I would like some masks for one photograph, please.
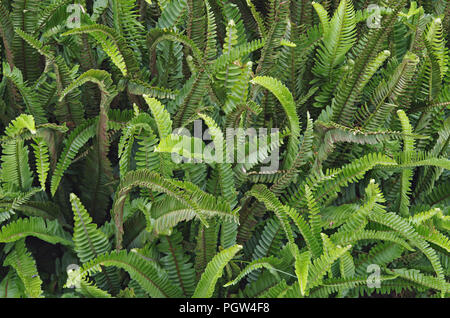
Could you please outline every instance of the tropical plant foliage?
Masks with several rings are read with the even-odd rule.
[[[448,297],[450,293],[450,147],[450,56],[449,52],[450,2],[443,0],[378,0],[375,12],[366,0],[267,0],[162,0],[158,1],[104,0],[1,0],[0,5],[1,65],[0,98],[0,297],[360,297],[384,294],[393,297]],[[228,129],[271,129],[265,145],[242,133],[228,135]],[[231,155],[243,147],[245,160],[205,160],[204,153],[212,150],[217,159],[231,149]],[[198,122],[209,129],[209,139],[175,134],[177,128],[193,133]],[[276,168],[266,166],[278,154]]]

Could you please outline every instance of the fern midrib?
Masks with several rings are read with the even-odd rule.
[[[337,116],[335,121],[339,123],[342,119],[343,112],[348,106],[350,98],[353,96],[355,88],[359,85],[367,67],[379,51],[375,49],[381,44],[384,39],[388,34],[380,31],[375,33],[376,37],[374,37],[374,42],[371,43],[371,49],[363,62],[359,68],[358,72],[355,74],[353,69],[351,78],[352,80],[351,88],[346,96],[342,105],[340,113]],[[395,21],[397,15],[396,12],[392,12],[388,25],[384,29],[385,32],[390,31],[392,23]]]
[[[23,70],[26,77],[28,75],[26,58],[25,49],[25,41],[22,39],[20,39],[21,43],[22,58],[23,66]],[[22,20],[22,29],[25,30],[26,30],[25,21],[25,15],[27,4],[27,0],[24,0],[24,4],[21,16]]]
[[[280,3],[278,9],[275,9],[275,14],[274,18],[272,22],[273,26],[270,30],[269,33],[266,38],[266,46],[264,46],[261,55],[260,59],[258,63],[258,66],[255,72],[255,76],[256,76],[260,73],[263,68],[263,65],[269,52],[269,48],[273,50],[274,46],[272,42],[276,27],[280,20],[280,13],[279,11],[283,4],[284,3]],[[256,86],[254,86],[250,95],[252,98],[257,91]],[[286,0],[285,3],[287,2]],[[273,45],[268,45],[271,44]]]
[[[10,65],[11,71],[14,67],[14,58],[13,53],[11,49],[10,43],[8,43],[5,31],[3,25],[0,24],[0,35],[3,41],[4,48],[7,62]],[[5,9],[1,3],[0,4],[0,14],[4,13],[3,9],[4,10]],[[5,14],[6,16],[6,11]]]
[[[159,285],[158,285],[149,277],[142,271],[137,267],[132,265],[132,264],[119,260],[115,259],[117,260],[108,260],[108,262],[113,263],[117,263],[125,265],[124,268],[129,267],[130,267],[142,277],[145,279],[159,291],[164,297],[169,298],[169,295],[163,291]]]
[[[80,222],[81,220],[83,230],[85,234],[85,236],[88,240],[89,245],[91,250],[94,255],[95,258],[98,257],[98,253],[95,247],[87,230],[85,222],[81,214],[78,206],[76,200],[74,200],[73,203],[77,212]],[[114,290],[113,285],[108,273],[102,267],[102,272],[104,275],[111,290]]]
[[[23,183],[21,171],[21,165],[22,161],[19,155],[19,143],[17,140],[15,143],[15,151],[14,156],[15,154],[15,160],[16,164],[15,166],[18,177],[19,187],[21,190],[25,190],[23,188]]]
[[[187,297],[187,294],[185,289],[184,282],[182,278],[179,266],[178,261],[174,248],[173,248],[171,240],[169,236],[166,237],[166,238],[169,245],[169,250],[171,254],[176,268],[178,280],[180,284],[180,286],[184,295]]]
[[[201,82],[203,72],[198,72],[196,76],[194,81],[186,97],[184,98],[183,103],[177,110],[177,114],[174,119],[174,123],[175,127],[181,127],[183,123],[184,117],[189,104],[194,92],[198,87],[200,84],[200,80]]]
[[[369,117],[366,119],[362,126],[362,128],[364,128],[370,123],[371,119],[375,117],[378,113],[380,109],[381,108],[386,104],[385,101],[393,95],[398,84],[402,79],[403,81],[403,77],[408,65],[407,61],[406,63],[402,63],[402,68],[401,72],[398,77],[395,84],[391,86],[391,87],[377,104],[374,111],[370,113]]]
[[[5,242],[10,242],[29,236],[41,237],[45,237],[47,240],[45,241],[55,241],[55,239],[57,239],[62,242],[65,242],[65,245],[72,245],[72,242],[61,237],[53,236],[42,232],[30,231],[22,231],[24,232],[17,233],[7,236],[6,236],[1,240]]]
[[[339,30],[338,34],[339,34],[338,42],[333,49],[333,50],[331,53],[331,61],[330,66],[327,71],[326,77],[330,79],[331,81],[332,77],[331,75],[332,75],[334,63],[336,59],[337,52],[340,44],[341,44],[342,38],[341,34],[344,27],[344,25],[346,21],[345,16],[346,18],[347,9],[346,11],[347,2],[346,5],[344,8],[344,14],[342,17],[342,22],[339,26],[338,30]],[[347,1],[349,0],[344,0]]]
[[[95,257],[99,256],[94,246],[90,236],[87,230],[86,225],[83,218],[81,214],[78,206],[76,201],[73,201],[73,203],[77,212],[79,220],[81,221],[82,228],[86,238],[87,238],[90,248]]]

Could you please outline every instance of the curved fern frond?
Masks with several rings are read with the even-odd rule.
[[[431,249],[429,245],[417,232],[408,222],[401,217],[393,213],[387,212],[383,213],[379,211],[375,210],[370,214],[369,213],[369,218],[375,222],[382,224],[388,227],[393,229],[399,233],[406,238],[424,254],[428,259],[437,275],[438,279],[443,280],[444,278],[443,273],[443,269],[435,250]]]
[[[144,98],[148,105],[152,113],[155,118],[158,129],[159,135],[160,140],[161,140],[172,133],[172,122],[169,114],[163,105],[159,101],[154,98],[149,97],[148,95],[144,95]]]
[[[52,244],[62,244],[72,248],[73,244],[70,234],[65,232],[57,220],[46,220],[40,217],[31,217],[29,218],[22,218],[7,224],[0,229],[0,242],[6,243],[9,242],[14,242],[29,236],[33,236]]]
[[[194,293],[192,298],[210,298],[213,294],[217,280],[222,276],[224,268],[242,248],[242,245],[235,245],[218,253],[208,264],[197,285]]]
[[[138,64],[131,49],[128,46],[125,39],[114,30],[104,25],[94,24],[70,30],[62,34],[62,36],[66,36],[76,34],[90,34],[96,39],[111,59],[114,64],[122,73],[124,77],[138,78],[140,77]]]
[[[232,219],[236,217],[235,212],[231,212],[230,204],[220,197],[216,198],[206,193],[193,184],[188,182],[178,182],[166,179],[157,173],[146,169],[140,169],[140,170],[128,172],[124,177],[121,182],[116,193],[112,210],[118,231],[117,247],[121,245],[121,236],[123,232],[123,226],[122,222],[124,202],[129,192],[135,187],[144,187],[156,191],[164,193],[181,203],[194,212],[204,225],[208,227],[207,216],[217,215]]]
[[[70,199],[74,216],[74,230],[73,239],[75,246],[75,250],[82,263],[84,263],[110,250],[110,246],[109,241],[102,231],[98,230],[96,224],[92,223],[92,219],[77,196],[72,193]]]
[[[285,232],[286,236],[290,243],[294,242],[292,230],[289,221],[290,208],[282,204],[281,203],[274,193],[269,190],[266,186],[260,184],[254,185],[248,194],[253,196],[260,201],[265,204],[266,208],[274,212],[277,217],[280,221]]]
[[[140,256],[136,252],[119,251],[115,251],[110,253],[102,254],[83,265],[80,272],[80,276],[86,273],[96,273],[100,271],[101,266],[109,267],[110,266],[114,266],[126,270],[132,279],[136,281],[152,298],[176,298],[181,297],[181,293],[179,289],[172,284],[169,280],[167,273],[160,268],[154,261],[151,261]]]
[[[36,161],[36,168],[39,180],[41,187],[45,192],[46,186],[45,186],[49,170],[50,170],[49,153],[48,146],[44,138],[38,137],[34,139],[35,143],[31,145],[34,149],[34,154]]]
[[[230,281],[223,286],[226,287],[237,284],[240,281],[247,275],[253,271],[263,268],[264,268],[268,269],[271,273],[277,277],[278,277],[278,273],[275,270],[274,264],[276,264],[275,258],[271,257],[267,257],[269,258],[263,258],[255,260],[248,264],[239,274],[234,280]]]
[[[60,97],[60,101],[66,97],[70,92],[88,82],[94,83],[98,85],[102,93],[102,97],[109,101],[113,99],[117,94],[116,89],[112,81],[111,76],[107,71],[101,70],[90,69],[84,73],[68,86],[65,88]]]
[[[16,86],[20,93],[28,111],[34,118],[37,124],[43,124],[47,122],[46,114],[44,108],[40,103],[37,95],[35,90],[28,86],[24,80],[22,73],[17,67],[12,68],[7,64],[3,62],[3,75],[7,78]]]
[[[14,268],[25,287],[25,291],[27,296],[31,298],[40,298],[43,292],[41,288],[42,281],[38,274],[36,263],[31,254],[27,249],[25,244],[25,240],[23,239],[16,242],[13,249],[3,262],[3,266],[10,266]]]
[[[291,135],[289,140],[287,153],[285,162],[283,164],[283,169],[288,169],[292,166],[295,157],[298,151],[299,140],[300,132],[300,124],[296,109],[295,103],[293,97],[291,93],[286,86],[276,79],[269,77],[255,77],[252,81],[252,83],[260,85],[271,91],[277,98],[280,102],[288,118]]]
[[[4,133],[9,137],[13,138],[17,137],[21,135],[23,130],[27,130],[32,134],[36,134],[36,127],[34,118],[32,115],[22,114],[21,115],[12,120],[8,126],[6,128]]]
[[[356,26],[355,15],[352,0],[341,1],[330,22],[328,20],[327,12],[319,3],[314,3],[313,5],[320,19],[323,30],[323,41],[318,51],[318,58],[313,70],[317,74],[326,78],[330,77],[334,68],[343,62],[345,55],[350,49],[356,41]]]
[[[51,183],[51,192],[53,196],[55,194],[64,173],[70,165],[80,149],[93,137],[95,136],[96,130],[96,123],[97,119],[92,119],[87,121],[73,130],[69,136],[66,140],[63,152],[62,152],[52,176]]]
[[[442,291],[444,293],[448,293],[450,290],[450,283],[444,281],[444,282],[432,276],[422,274],[420,271],[412,269],[394,269],[390,272],[403,278],[417,283],[426,287]]]

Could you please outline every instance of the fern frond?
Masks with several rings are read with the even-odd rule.
[[[132,51],[128,46],[125,39],[114,30],[104,25],[93,24],[70,30],[62,34],[62,36],[67,36],[75,34],[90,34],[96,39],[111,59],[116,67],[122,72],[123,76],[133,78],[140,78],[138,64]]]
[[[87,121],[73,130],[69,136],[66,140],[63,152],[62,152],[52,176],[51,183],[51,192],[54,196],[64,173],[70,165],[80,149],[93,137],[95,136],[96,130],[96,123],[97,119],[92,119]]]
[[[40,184],[41,184],[41,188],[45,191],[46,186],[45,185],[48,173],[50,169],[49,155],[48,151],[48,146],[46,142],[43,138],[39,137],[34,139],[35,143],[31,145],[34,149],[34,153],[36,160],[36,168]]]
[[[23,239],[16,242],[12,251],[8,255],[5,259],[3,263],[4,266],[10,266],[14,268],[24,285],[27,297],[34,298],[40,298],[43,292],[41,288],[42,282],[41,278],[40,278],[36,267],[36,263],[31,254],[27,249],[25,244],[25,240]]]
[[[275,95],[280,102],[287,116],[289,122],[289,126],[291,133],[288,145],[286,159],[283,164],[283,169],[289,169],[292,165],[294,161],[295,156],[298,151],[299,138],[300,134],[300,124],[296,109],[295,103],[293,97],[291,93],[286,86],[276,79],[268,77],[255,77],[252,81],[252,83],[260,85],[269,90]]]
[[[264,203],[267,209],[273,211],[281,223],[287,238],[292,244],[294,240],[291,227],[289,223],[289,219],[290,209],[279,201],[275,194],[270,191],[266,186],[260,184],[258,185],[254,185],[248,194],[253,196],[263,203]]]
[[[192,211],[194,211],[204,225],[208,227],[208,223],[204,217],[215,215],[220,215],[226,218],[232,219],[236,217],[231,211],[230,205],[220,197],[216,198],[204,192],[192,183],[186,182],[178,182],[166,179],[157,173],[146,169],[142,169],[135,171],[131,171],[125,175],[120,184],[115,197],[112,211],[118,231],[118,246],[120,246],[121,238],[121,234],[123,230],[122,220],[123,216],[123,207],[128,193],[135,187],[144,187],[156,191],[164,193],[183,204]]]
[[[210,298],[214,291],[217,280],[222,276],[224,267],[230,262],[235,255],[243,248],[239,245],[235,245],[218,253],[208,264],[198,283],[192,298]]]
[[[46,115],[45,111],[42,106],[39,102],[38,97],[35,91],[25,83],[23,78],[22,73],[17,67],[12,68],[7,64],[3,62],[3,75],[7,78],[16,86],[19,91],[26,106],[28,112],[34,117],[36,124],[43,124],[47,122]]]
[[[230,281],[223,286],[226,287],[237,284],[240,281],[247,275],[253,271],[263,268],[264,268],[268,269],[271,273],[277,277],[278,277],[278,275],[274,269],[274,265],[272,264],[276,263],[275,259],[272,257],[268,258],[263,258],[255,260],[248,264],[239,274],[234,280]]]
[[[61,226],[57,220],[46,220],[40,217],[31,217],[29,218],[21,218],[7,224],[0,229],[0,242],[6,243],[9,242],[14,242],[29,236],[33,236],[52,244],[62,244],[69,247],[74,246],[70,236]]]
[[[189,298],[193,294],[195,287],[195,269],[189,261],[189,256],[183,251],[182,244],[182,236],[180,232],[175,232],[171,235],[161,237],[161,242],[158,246],[158,250],[159,250],[166,255],[160,259],[161,264],[168,274],[169,278],[173,284],[179,286],[184,296]]]
[[[28,148],[20,138],[18,140],[9,142],[3,145],[1,160],[2,160],[2,168],[0,171],[0,180],[6,185],[14,191],[22,191],[24,192],[30,190],[33,180],[33,175],[28,162]]]
[[[313,70],[314,73],[323,77],[326,78],[330,77],[334,68],[343,62],[345,55],[355,43],[356,27],[355,15],[352,0],[341,1],[330,22],[325,10],[320,4],[316,3],[312,4],[319,16],[323,30],[323,41],[318,51],[318,58]]]
[[[422,274],[420,271],[412,269],[394,269],[390,272],[408,280],[415,282],[428,288],[436,289],[441,291],[445,293],[448,293],[450,289],[450,283],[439,280],[435,277]]]
[[[105,267],[114,266],[126,270],[132,279],[136,281],[152,298],[160,298],[181,297],[181,293],[179,289],[174,286],[169,280],[167,273],[160,268],[155,262],[144,258],[135,252],[119,251],[115,251],[110,253],[102,254],[83,265],[80,272],[80,275],[87,273],[93,274],[99,272],[102,265]]]
[[[172,133],[172,122],[169,114],[162,104],[157,100],[148,96],[149,95],[144,95],[144,99],[145,99],[154,117],[155,117],[160,139],[161,140]]]

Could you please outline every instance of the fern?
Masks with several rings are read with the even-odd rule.
[[[133,252],[128,253],[125,251],[116,252],[102,254],[83,265],[82,269],[80,271],[80,276],[86,273],[94,273],[98,272],[101,266],[114,266],[126,270],[130,275],[132,279],[136,280],[141,287],[150,295],[155,298],[178,297],[180,296],[180,291],[175,286],[171,284],[166,273],[159,268],[154,262],[145,259]]]
[[[43,292],[41,288],[42,281],[38,274],[35,261],[30,253],[27,249],[25,244],[25,240],[22,239],[17,241],[14,245],[14,249],[8,255],[5,259],[3,263],[4,266],[11,266],[17,273],[17,274],[23,283],[25,288],[25,292],[26,296],[32,298],[36,298],[41,297]]]
[[[223,273],[223,269],[228,262],[234,257],[237,252],[243,248],[239,245],[235,245],[218,253],[208,264],[198,283],[193,295],[193,298],[208,298],[212,296],[217,280],[221,277]]]
[[[50,167],[48,151],[48,146],[43,138],[35,138],[35,142],[32,146],[34,149],[34,153],[36,160],[37,173],[39,177],[39,181],[43,190],[45,190],[46,186],[45,187],[46,181]]]
[[[33,236],[52,244],[62,244],[71,247],[74,245],[70,236],[61,226],[56,220],[50,221],[46,221],[40,217],[31,217],[29,218],[22,218],[3,226],[0,232],[0,241],[4,243],[9,242],[13,242],[20,240],[29,236]]]
[[[98,298],[335,298],[398,297],[433,298],[449,296],[450,163],[449,155],[450,56],[449,45],[450,5],[444,0],[429,1],[381,0],[376,10],[365,0],[314,1],[122,0],[80,1],[56,0],[6,0],[0,2],[0,32],[2,71],[0,88],[0,220],[1,297]],[[377,277],[381,285],[375,288],[368,282]],[[66,264],[80,264],[66,272]]]
[[[71,133],[68,139],[66,139],[66,144],[64,149],[59,159],[51,180],[51,191],[54,196],[64,173],[71,163],[80,149],[82,148],[87,141],[95,135],[95,120],[93,119],[88,121],[84,124],[78,127],[73,131]]]
[[[298,150],[297,147],[299,139],[300,131],[300,125],[298,116],[295,109],[295,104],[292,95],[286,87],[280,82],[275,79],[266,77],[257,77],[252,80],[253,83],[261,85],[266,88],[270,90],[279,100],[285,111],[289,121],[289,126],[291,133],[288,146],[287,154],[286,156],[287,158],[284,164],[283,168],[288,169],[292,166],[294,157]]]
[[[124,76],[129,76],[133,78],[139,77],[139,69],[134,56],[131,50],[127,45],[125,40],[122,36],[117,34],[116,31],[103,25],[97,25],[93,25],[85,26],[66,32],[62,35],[66,36],[76,34],[91,34],[99,43],[111,59],[115,66],[121,71]]]

